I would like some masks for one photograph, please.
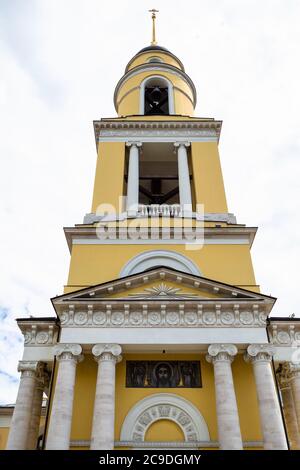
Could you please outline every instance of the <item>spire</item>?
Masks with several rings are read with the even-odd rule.
[[[150,13],[152,13],[152,38],[151,45],[157,45],[156,36],[156,32],[155,28],[156,24],[155,23],[156,17],[156,13],[160,12],[159,11],[155,9],[149,10]]]

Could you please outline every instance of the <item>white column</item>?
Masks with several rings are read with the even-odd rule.
[[[46,450],[69,450],[73,405],[75,382],[76,366],[84,357],[81,355],[82,349],[79,344],[58,344],[54,349],[54,353],[59,363],[54,396],[51,410],[49,426],[47,435]]]
[[[281,394],[283,410],[287,431],[289,441],[291,449],[300,449],[300,438],[298,426],[297,419],[291,387],[290,380],[290,368],[289,363],[282,364],[280,370],[276,373]]]
[[[126,209],[129,215],[136,215],[138,210],[139,196],[139,148],[143,144],[136,142],[127,142],[126,146],[130,147],[129,156],[128,174],[127,185],[127,194]]]
[[[300,365],[291,363],[290,366],[290,380],[293,397],[298,426],[299,432],[300,430]]]
[[[41,414],[42,408],[43,394],[45,389],[48,385],[49,380],[48,373],[44,370],[42,370],[36,380],[36,382],[33,400],[31,418],[28,435],[27,445],[27,449],[32,450],[36,449],[39,434]]]
[[[261,425],[264,443],[264,448],[270,450],[283,450],[287,449],[287,442],[277,392],[273,375],[270,363],[274,354],[274,347],[269,344],[251,344],[247,349],[245,360],[251,362],[253,365],[259,409]]]
[[[182,207],[185,213],[192,212],[192,203],[191,188],[189,172],[188,160],[187,149],[190,145],[190,143],[184,142],[176,142],[174,144],[175,148],[178,148],[177,152],[178,164],[178,170],[179,192],[179,200]]]
[[[115,371],[116,363],[121,360],[121,346],[114,344],[98,344],[93,347],[92,352],[98,364],[98,370],[95,399],[92,430],[91,443],[90,448],[94,450],[111,450],[114,446],[114,431],[115,409]]]
[[[9,450],[25,450],[27,446],[28,435],[30,426],[33,402],[37,375],[40,369],[43,365],[39,362],[34,361],[19,361],[18,369],[21,373],[21,378],[16,402],[11,424],[6,448]]]
[[[218,427],[218,439],[221,450],[239,450],[243,449],[240,427],[238,411],[231,367],[232,360],[237,353],[237,349],[235,345],[231,344],[211,344],[208,349],[207,361],[213,363],[214,367],[214,373],[216,400],[217,417]]]

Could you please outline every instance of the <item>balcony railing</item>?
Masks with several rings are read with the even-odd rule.
[[[180,217],[182,214],[182,208],[180,204],[170,204],[172,205],[166,204],[153,204],[149,205],[139,204],[138,209],[138,214],[143,217],[157,217],[161,216],[168,217]]]

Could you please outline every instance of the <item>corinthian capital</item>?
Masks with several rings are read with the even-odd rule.
[[[206,357],[206,360],[211,363],[216,363],[214,362],[221,361],[232,362],[234,358],[238,351],[236,346],[233,344],[211,344],[208,348],[208,353]]]
[[[112,360],[118,362],[121,360],[121,355],[122,349],[120,345],[116,344],[97,344],[93,346],[92,351],[96,361],[103,360]]]

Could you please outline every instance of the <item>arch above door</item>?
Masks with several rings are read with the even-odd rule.
[[[161,393],[151,395],[141,400],[132,407],[124,420],[121,431],[120,439],[123,441],[144,442],[146,433],[149,427],[155,422],[159,420],[170,420],[176,423],[181,429],[185,437],[185,442],[202,441],[209,441],[210,437],[207,425],[200,411],[190,402],[182,397],[175,394],[165,393]]]

